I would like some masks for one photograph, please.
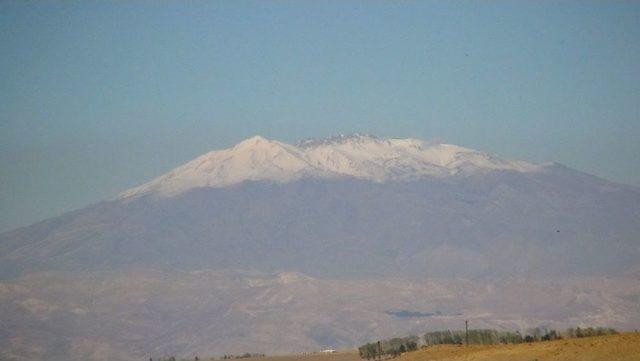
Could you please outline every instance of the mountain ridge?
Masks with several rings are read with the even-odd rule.
[[[194,187],[224,187],[248,181],[259,181],[263,180],[284,183],[308,177],[331,178],[352,177],[376,182],[399,181],[432,177],[438,178],[499,170],[510,170],[520,172],[536,172],[548,167],[551,163],[539,164],[524,161],[508,160],[467,148],[449,144],[433,143],[413,138],[400,139],[392,138],[380,138],[370,135],[355,134],[336,136],[325,139],[307,139],[293,145],[273,140],[257,135],[242,141],[230,148],[208,152],[151,181],[123,192],[118,198],[128,198],[150,193],[162,196],[174,196]]]

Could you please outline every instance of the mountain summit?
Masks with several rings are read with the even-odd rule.
[[[545,166],[522,161],[507,160],[474,150],[454,145],[433,143],[417,139],[384,139],[369,135],[356,134],[337,136],[320,140],[312,139],[304,140],[295,145],[288,144],[258,136],[251,137],[228,149],[209,152],[145,184],[121,193],[122,199],[151,193],[162,196],[174,196],[192,188],[205,187],[223,187],[247,181],[269,181],[284,183],[307,177],[334,178],[349,177],[377,182],[399,181],[431,177],[438,178],[497,170],[507,170],[519,172],[536,172]]]

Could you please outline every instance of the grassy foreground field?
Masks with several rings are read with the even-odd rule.
[[[403,361],[540,361],[640,361],[640,333],[625,333],[616,335],[552,341],[512,345],[484,345],[461,346],[445,345],[431,346],[425,349],[405,354],[394,360]],[[252,360],[269,361],[360,361],[358,353],[346,353],[329,354],[274,356]]]
[[[401,359],[405,361],[522,361],[602,361],[640,361],[640,334],[634,333],[624,334],[542,342],[513,345],[461,346],[441,345],[432,347],[412,353],[404,354]]]

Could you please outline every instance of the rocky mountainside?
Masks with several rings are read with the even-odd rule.
[[[273,354],[317,351],[328,348],[347,349],[373,340],[411,334],[422,335],[427,330],[462,329],[467,319],[472,327],[518,330],[539,326],[561,329],[578,325],[605,325],[622,329],[640,323],[640,308],[637,301],[640,294],[640,284],[633,278],[590,278],[538,281],[522,278],[507,278],[478,282],[465,279],[426,279],[411,281],[395,278],[360,280],[318,279],[294,272],[264,274],[253,272],[225,271],[164,272],[153,270],[104,273],[69,273],[53,272],[33,273],[0,285],[0,360],[123,360],[145,360],[174,355],[191,359],[249,352]]]

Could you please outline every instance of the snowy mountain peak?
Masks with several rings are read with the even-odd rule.
[[[535,172],[545,166],[527,162],[507,160],[460,146],[427,142],[419,139],[387,139],[365,134],[337,135],[326,139],[307,139],[293,145],[267,139],[258,135],[242,141],[231,148],[207,153],[150,182],[122,193],[120,197],[125,198],[146,194],[172,196],[197,187],[223,187],[248,181],[270,181],[284,183],[307,177],[333,178],[348,177],[370,180],[375,182],[400,181],[429,177],[445,177],[459,175],[467,175],[498,170],[508,170],[520,172]]]
[[[355,133],[347,135],[342,134],[324,139],[309,138],[301,141],[296,144],[299,147],[307,148],[320,146],[325,145],[337,144],[354,143],[365,143],[376,142],[381,140],[375,136],[368,134]]]
[[[251,137],[242,141],[233,147],[237,149],[241,148],[262,147],[267,146],[276,142],[273,142],[259,135],[258,135]]]

